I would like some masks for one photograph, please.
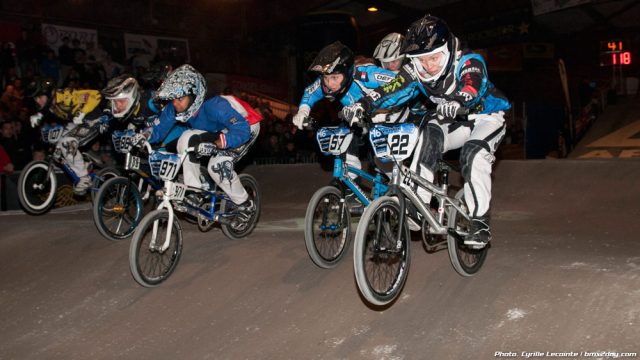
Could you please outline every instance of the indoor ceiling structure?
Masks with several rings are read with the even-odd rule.
[[[593,29],[603,30],[608,29],[620,29],[640,27],[640,0],[567,0],[563,1],[549,0],[535,0],[513,1],[496,0],[490,1],[462,0],[320,0],[305,2],[305,12],[315,12],[336,11],[349,13],[355,17],[362,28],[376,27],[388,22],[395,22],[401,19],[415,19],[428,12],[436,14],[441,11],[449,14],[453,12],[463,17],[472,19],[477,10],[482,9],[485,13],[480,16],[485,16],[493,11],[499,13],[506,7],[514,8],[518,2],[522,8],[530,6],[535,22],[555,33],[562,34],[573,33]],[[378,8],[377,12],[367,11],[372,6]]]

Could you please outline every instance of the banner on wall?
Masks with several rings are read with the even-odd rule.
[[[190,56],[188,40],[183,38],[179,38],[161,37],[148,35],[124,33],[125,47],[125,51],[127,59],[139,54],[148,57],[151,62],[156,56],[165,59],[170,59],[175,64],[190,63]]]
[[[62,44],[62,38],[67,37],[71,40],[78,39],[83,46],[88,42],[97,43],[97,32],[95,29],[91,29],[72,27],[49,24],[42,24],[42,32],[46,45],[57,53],[58,49]]]

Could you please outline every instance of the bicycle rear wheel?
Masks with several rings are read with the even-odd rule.
[[[470,226],[470,222],[468,218],[458,212],[456,208],[451,206],[448,211],[448,227],[454,229],[460,236],[459,238],[449,234],[447,238],[449,257],[454,268],[461,276],[473,276],[478,272],[484,263],[487,255],[489,246],[479,249],[474,249],[464,244],[462,239],[469,232]],[[463,189],[460,189],[455,197],[459,202],[460,206],[466,211]]]
[[[261,192],[257,180],[252,176],[248,174],[240,174],[239,177],[242,185],[248,194],[248,199],[254,202],[255,211],[251,215],[246,221],[233,220],[231,224],[221,224],[221,228],[224,235],[231,240],[237,240],[248,236],[255,228],[259,219],[261,210]],[[223,201],[221,204],[221,213],[229,213],[233,211],[234,205],[231,201]]]
[[[131,273],[135,280],[141,285],[147,287],[153,287],[157,286],[168,278],[175,269],[180,258],[182,250],[182,231],[178,220],[174,216],[172,229],[169,240],[169,247],[163,251],[161,249],[166,239],[169,222],[169,212],[166,210],[155,210],[144,217],[134,233],[130,246],[129,259]],[[157,223],[157,230],[154,237],[154,227]]]
[[[332,186],[326,186],[321,188],[312,196],[307,209],[305,219],[305,244],[309,255],[314,263],[321,268],[332,268],[336,266],[346,253],[349,247],[351,239],[351,217],[340,190]]]
[[[410,262],[410,235],[406,220],[402,225],[399,221],[400,211],[398,201],[394,197],[384,196],[375,200],[365,209],[357,228],[354,245],[354,269],[358,286],[363,296],[372,304],[383,306],[388,304],[395,300],[401,291],[407,279]],[[402,234],[397,242],[397,238],[399,229]]]
[[[49,163],[42,161],[33,161],[25,166],[20,175],[18,181],[18,198],[22,207],[28,214],[35,215],[40,215],[46,213],[54,204],[56,199],[57,185],[57,178],[54,171],[49,172]]]

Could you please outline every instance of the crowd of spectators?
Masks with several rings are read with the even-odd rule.
[[[60,46],[56,50],[41,44],[41,41],[30,41],[24,33],[23,41],[0,43],[0,83],[2,87],[2,95],[0,101],[0,124],[2,128],[2,135],[0,143],[0,172],[9,173],[20,170],[35,156],[40,159],[46,146],[40,139],[40,135],[29,126],[29,117],[34,111],[32,100],[25,96],[25,85],[38,76],[53,79],[59,88],[92,89],[102,89],[109,79],[123,73],[131,73],[139,78],[156,63],[170,63],[179,65],[180,60],[172,58],[160,49],[154,58],[138,50],[128,59],[116,54],[117,62],[102,44],[92,42],[82,43],[77,39],[63,38]],[[234,93],[256,108],[264,116],[259,137],[248,157],[250,161],[261,164],[310,162],[317,161],[318,151],[313,131],[298,131],[291,123],[291,115],[277,117],[272,111],[270,101],[245,93]],[[100,146],[95,146],[91,151],[109,152],[110,142],[105,138]],[[102,158],[108,161],[110,157],[103,154]]]

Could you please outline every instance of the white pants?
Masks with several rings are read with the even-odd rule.
[[[435,168],[438,160],[442,158],[442,154],[450,150],[462,148],[460,156],[461,173],[465,181],[464,192],[466,202],[472,217],[481,217],[486,215],[490,207],[491,193],[491,179],[492,165],[495,160],[494,154],[497,148],[505,134],[504,112],[499,113],[470,115],[468,121],[449,121],[431,120],[423,130],[412,161],[411,169],[427,180],[433,181]],[[420,198],[428,204],[431,198],[431,194],[418,186],[417,192]]]
[[[251,126],[251,137],[249,141],[239,147],[232,149],[219,150],[217,154],[211,157],[207,165],[207,172],[220,189],[224,191],[235,204],[240,204],[244,202],[248,199],[248,194],[242,185],[238,176],[234,169],[234,163],[244,156],[257,137],[260,129],[260,124],[257,123]],[[195,161],[191,156],[187,156],[183,164],[183,169],[184,181],[186,185],[193,187],[201,188],[202,184],[200,180],[200,165],[199,161]],[[177,144],[177,149],[178,153],[183,153],[189,146],[190,138],[195,135],[206,133],[206,131],[200,130],[186,130],[180,137]]]
[[[83,156],[79,149],[80,144],[79,139],[73,136],[69,136],[69,134],[77,125],[70,121],[65,127],[64,134],[58,141],[56,145],[56,151],[59,151],[62,157],[70,168],[75,172],[78,177],[88,176],[87,164],[84,160]]]

